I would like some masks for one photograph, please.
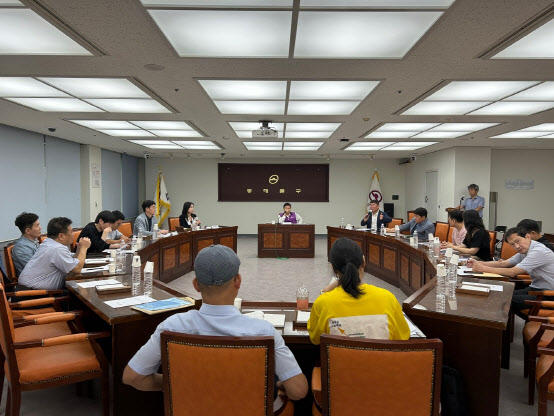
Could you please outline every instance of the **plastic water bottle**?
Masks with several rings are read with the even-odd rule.
[[[159,227],[158,229],[158,224],[154,224],[153,231],[153,239],[154,241],[158,239],[158,233]]]
[[[414,234],[413,239],[414,237],[414,247],[416,247],[417,248],[419,243],[418,242],[418,234],[416,234],[418,233]]]
[[[137,296],[140,294],[141,276],[141,265],[140,256],[136,255],[134,257],[133,255],[132,268],[132,296]]]
[[[436,310],[439,312],[445,312],[446,292],[446,272],[444,264],[437,264],[437,272],[436,279],[437,277],[436,294]]]
[[[380,235],[384,236],[385,234],[385,228],[384,224],[382,224],[380,230]]]
[[[154,263],[152,262],[147,262],[144,269],[144,295],[147,296],[152,296],[152,287],[153,275]]]
[[[459,259],[459,255],[452,255],[451,259],[447,263],[449,271],[448,277],[449,279],[449,300],[452,301],[456,300],[457,273]]]
[[[345,229],[343,228],[345,228],[344,218],[341,218],[340,227],[341,228]]]
[[[397,225],[395,225],[395,236],[396,238],[400,238],[400,233],[399,226]]]
[[[123,274],[123,265],[124,261],[122,249],[120,248],[118,248],[116,252],[116,256],[115,260],[116,264],[116,273],[119,274]]]
[[[434,257],[438,258],[440,254],[440,241],[439,237],[435,237],[434,242]]]
[[[428,241],[429,243],[428,247],[430,255],[433,255],[434,251],[434,237],[432,240],[431,235],[430,233]]]
[[[138,240],[136,236],[133,236],[131,243],[131,249],[133,252],[137,250],[138,250],[138,243],[137,245]]]

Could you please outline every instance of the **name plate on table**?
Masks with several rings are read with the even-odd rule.
[[[456,289],[456,293],[461,293],[473,295],[485,296],[489,296],[490,288],[488,287],[471,285],[470,283],[463,283],[461,286]]]

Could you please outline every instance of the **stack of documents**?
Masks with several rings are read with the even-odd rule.
[[[253,311],[244,315],[255,318],[262,319],[271,323],[275,328],[281,328],[285,326],[285,314],[266,314],[262,311]]]

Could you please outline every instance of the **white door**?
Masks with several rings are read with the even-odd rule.
[[[428,217],[431,222],[436,222],[438,219],[438,171],[426,171],[425,206],[428,212]]]

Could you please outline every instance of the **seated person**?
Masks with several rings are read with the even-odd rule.
[[[297,213],[291,211],[291,204],[286,202],[283,206],[284,212],[279,214],[279,218],[278,220],[279,224],[289,223],[296,224],[302,224],[302,220],[301,216]]]
[[[179,223],[181,227],[188,228],[192,228],[194,221],[199,227],[201,223],[194,212],[194,203],[186,201],[183,206],[182,213],[179,217]]]
[[[463,221],[466,231],[466,235],[463,244],[459,245],[448,243],[443,246],[446,248],[452,248],[458,251],[462,254],[470,255],[478,258],[483,261],[491,261],[490,242],[490,234],[485,228],[482,220],[477,211],[473,210],[463,211]]]
[[[312,343],[319,345],[321,333],[329,333],[329,327],[328,322],[330,318],[369,315],[378,315],[387,314],[390,340],[407,340],[410,336],[410,331],[399,303],[393,294],[384,289],[363,283],[363,277],[365,261],[362,251],[358,244],[347,238],[339,238],[334,243],[330,252],[330,261],[334,271],[338,275],[338,280],[326,287],[315,301],[312,307],[307,327]]]
[[[521,274],[528,274],[532,280],[531,285],[526,288],[514,291],[512,299],[511,307],[514,312],[523,319],[527,319],[526,315],[521,312],[524,309],[529,309],[529,305],[525,304],[524,300],[533,300],[537,298],[527,293],[531,291],[554,290],[554,253],[546,247],[540,243],[531,239],[530,234],[526,232],[523,228],[515,227],[509,229],[505,234],[505,241],[513,247],[517,253],[509,259],[503,260],[486,262],[468,261],[468,266],[472,267],[474,271],[494,273],[512,277],[515,277]],[[554,300],[554,298],[544,297],[543,300]]]
[[[89,238],[82,238],[77,246],[74,258],[68,247],[73,243],[73,230],[71,226],[72,221],[68,218],[62,217],[57,217],[50,220],[47,227],[47,237],[39,247],[35,254],[27,264],[23,270],[18,280],[17,290],[37,289],[54,290],[64,289],[65,285],[66,275],[79,273],[83,267],[87,251],[91,244]]]
[[[149,236],[153,235],[154,226],[157,222],[154,217],[156,213],[156,205],[155,201],[151,200],[145,200],[142,204],[143,213],[138,216],[135,220],[133,230],[133,235],[137,235],[141,232],[143,236]],[[169,232],[166,230],[160,229],[157,234],[166,234]]]
[[[449,224],[453,229],[451,246],[461,246],[465,238],[467,231],[464,225],[463,218],[463,212],[458,210],[453,210],[448,212],[448,220]],[[442,242],[442,247],[445,248],[447,247],[449,242],[445,241],[446,242]]]
[[[110,244],[107,242],[108,238],[108,234],[112,232],[112,226],[115,221],[113,214],[109,211],[105,210],[100,212],[97,216],[94,222],[89,223],[82,229],[77,241],[78,242],[83,238],[87,238],[92,242],[89,251],[91,253],[100,253],[106,249],[117,249],[123,245],[119,243],[115,244]]]
[[[124,215],[120,210],[116,210],[111,212],[114,217],[115,221],[112,226],[112,231],[108,233],[106,242],[111,245],[112,244],[121,244],[130,242],[131,240],[130,238],[123,235],[118,229],[121,225],[125,219]]]
[[[517,225],[518,228],[523,228],[526,233],[530,235],[531,239],[540,243],[541,243],[554,252],[554,246],[547,238],[543,236],[540,230],[539,224],[535,221],[531,219],[525,219],[520,221]]]
[[[163,387],[162,375],[157,372],[161,364],[160,335],[163,331],[170,331],[200,335],[241,337],[246,336],[273,336],[275,341],[274,347],[275,359],[275,373],[279,380],[278,385],[284,388],[288,397],[293,400],[301,399],[308,393],[308,385],[306,379],[290,350],[285,344],[282,337],[269,322],[243,315],[234,305],[234,301],[239,291],[242,279],[239,273],[240,260],[234,251],[222,245],[212,245],[200,251],[195,260],[195,277],[193,281],[194,288],[202,294],[202,306],[198,309],[172,315],[159,325],[149,340],[135,355],[130,361],[124,371],[123,382],[143,391],[161,391]],[[219,371],[214,368],[207,368],[206,371]]]
[[[41,229],[37,214],[24,212],[15,218],[15,225],[21,230],[21,237],[14,242],[12,252],[12,256],[17,276],[19,276],[27,263],[38,249],[39,245],[38,239],[41,233]]]
[[[375,200],[371,200],[369,206],[369,211],[364,217],[361,221],[361,226],[365,226],[373,231],[377,231],[380,230],[382,225],[386,227],[388,223],[392,221],[389,215],[383,211],[379,210],[379,201]]]
[[[399,228],[400,231],[409,230],[411,235],[418,234],[418,240],[427,240],[429,234],[434,234],[435,230],[434,224],[430,222],[427,218],[427,209],[420,207],[414,210],[414,216],[412,220],[407,223],[400,225]],[[394,232],[394,228],[389,228],[386,232]]]

